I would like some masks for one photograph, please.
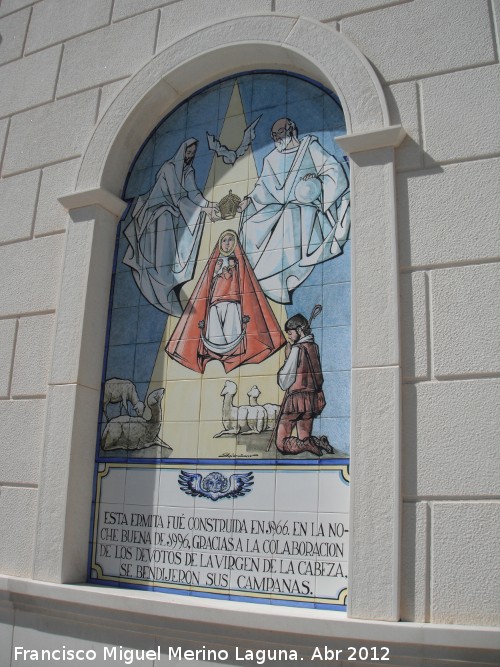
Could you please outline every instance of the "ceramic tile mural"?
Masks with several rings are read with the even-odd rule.
[[[182,102],[148,137],[130,170],[123,196],[130,203],[119,226],[112,288],[96,454],[95,484],[90,543],[89,580],[95,583],[274,604],[345,609],[347,588],[351,339],[349,167],[334,138],[346,131],[338,98],[310,80],[282,72],[251,72],[219,81]]]

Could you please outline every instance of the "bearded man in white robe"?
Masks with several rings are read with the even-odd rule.
[[[324,149],[314,135],[307,135],[299,140],[296,124],[288,118],[281,118],[274,123],[271,134],[276,148],[264,158],[263,168],[252,192],[242,200],[238,208],[241,214],[240,235],[241,242],[263,291],[271,299],[280,303],[291,303],[291,292],[304,282],[316,265],[340,255],[349,233],[350,221],[349,198],[349,181],[346,167]]]
[[[138,197],[132,210],[132,220],[123,232],[129,243],[123,263],[130,266],[136,283],[144,297],[159,310],[180,317],[183,309],[179,299],[179,291],[182,285],[193,277],[206,214],[212,222],[216,220],[219,213],[217,205],[207,201],[197,187],[192,163],[195,157],[198,140],[191,138],[181,144],[173,157],[166,161],[158,171],[154,185],[149,192]]]

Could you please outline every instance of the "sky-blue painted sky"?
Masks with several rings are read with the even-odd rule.
[[[295,120],[300,136],[314,134],[326,150],[341,160],[345,158],[333,138],[346,132],[342,109],[336,97],[308,80],[284,73],[254,72],[221,81],[187,99],[162,121],[144,144],[133,164],[124,189],[124,198],[130,201],[151,189],[160,166],[175,154],[180,144],[187,138],[194,137],[200,142],[194,164],[198,187],[203,191],[214,155],[208,150],[206,132],[219,137],[236,78],[238,83],[247,123],[261,116],[252,145],[257,171],[261,172],[263,159],[273,148],[270,131],[275,121],[285,116]],[[287,307],[288,316],[302,311],[308,317],[313,304],[323,304],[323,313],[315,322],[314,334],[322,352],[327,407],[315,424],[315,431],[327,434],[345,450],[349,449],[350,343],[351,336],[350,315],[350,245],[348,241],[341,256],[317,266],[309,277],[293,294],[293,304]],[[146,301],[135,284],[130,271],[122,262],[127,243],[121,233],[118,241],[116,271],[113,284],[110,331],[107,343],[105,378],[117,377],[130,379],[136,384],[140,399],[144,400],[153,366],[157,355],[167,316]],[[129,214],[121,223],[121,232],[131,220]]]

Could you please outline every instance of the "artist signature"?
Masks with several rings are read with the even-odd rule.
[[[221,455],[220,453],[219,458],[251,458],[256,457],[259,455],[257,454],[238,454],[237,456],[228,452],[222,454]]]

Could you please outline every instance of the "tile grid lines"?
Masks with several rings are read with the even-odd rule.
[[[463,495],[445,496],[422,496],[409,497],[405,500],[417,502],[428,502],[427,511],[426,564],[427,576],[425,580],[425,622],[432,622],[432,593],[434,589],[433,572],[433,556],[434,552],[433,535],[434,504],[439,501],[452,502],[456,504],[472,502],[476,503],[485,501],[497,502],[494,496],[483,496],[471,497]],[[428,331],[427,335],[429,343],[428,350],[428,366],[431,378],[430,383],[435,384],[444,381],[481,381],[487,378],[499,378],[498,374],[478,373],[435,378],[432,350],[432,325],[433,319],[431,286],[432,274],[426,274],[426,294],[429,310],[427,321]],[[470,262],[457,262],[449,263],[444,266],[433,266],[421,267],[425,270],[444,268],[454,268],[460,266],[464,266],[496,262],[499,260],[489,260]],[[407,383],[419,384],[421,380]],[[428,379],[423,381],[429,383]],[[413,270],[409,267],[408,271]]]
[[[490,62],[485,62],[464,67],[452,68],[414,77],[390,80],[384,81],[388,85],[412,81],[438,76],[445,74],[479,68],[489,65],[498,63],[498,56],[497,59]],[[110,26],[114,23],[118,23],[155,10],[148,10],[109,23],[99,27],[90,29],[54,43],[31,51],[28,55],[32,55],[40,52],[57,45],[66,43],[83,36],[97,31]],[[400,2],[392,3],[383,7],[379,7],[356,13],[342,15],[342,18],[375,12],[385,8],[413,2],[413,0],[403,0]],[[172,0],[174,1],[161,6],[168,6],[185,0]],[[321,21],[324,23],[338,19],[333,18]],[[14,62],[24,57],[22,56],[9,62]],[[339,31],[342,32],[341,23],[339,23]],[[28,29],[25,38],[26,43],[28,33]],[[23,54],[25,48],[25,42],[23,46]],[[31,6],[31,14],[33,11],[33,6]],[[162,8],[159,8],[160,13]]]
[[[431,164],[425,165],[425,164],[417,168],[415,166],[407,167],[400,167],[395,169],[396,176],[402,175],[423,176],[436,174],[438,167],[443,166],[452,166],[460,164],[471,164],[496,159],[500,157],[500,153],[492,152],[494,153],[474,156],[469,156],[464,158],[460,157],[451,158],[447,160],[435,161]],[[424,149],[420,148],[421,157],[424,157],[423,150]]]
[[[475,370],[470,372],[440,373],[436,377],[434,369],[433,351],[434,347],[433,342],[433,321],[432,294],[432,271],[427,276],[428,283],[426,283],[426,301],[428,312],[426,326],[426,339],[428,343],[427,350],[427,361],[428,377],[424,378],[404,377],[402,381],[405,384],[418,384],[432,382],[450,382],[479,380],[477,381],[500,378],[500,374],[496,371],[481,370]],[[453,265],[446,268],[460,268],[465,265]],[[484,264],[499,263],[497,262],[483,262],[478,265]]]
[[[419,130],[420,148],[420,161],[424,168],[426,164],[425,162],[426,140],[425,121],[424,106],[423,83],[424,77],[420,77],[417,82],[417,114]]]
[[[475,162],[487,160],[496,159],[500,157],[500,152],[493,152],[490,154],[488,154],[463,157],[456,157],[445,160],[436,161],[435,163],[423,168],[431,170],[436,168],[436,164],[437,166],[446,165],[451,165],[458,164]]]
[[[454,264],[451,266],[455,266],[458,264]],[[431,268],[437,268],[435,267],[428,267]],[[441,267],[436,267],[439,268],[443,268]],[[495,261],[493,260],[492,260],[491,261]],[[491,260],[487,260],[489,261]]]
[[[420,81],[454,73],[476,70],[493,65],[498,64],[496,59],[495,60],[487,61],[459,67],[447,68],[435,72],[420,74],[413,76],[394,79],[388,79],[383,81],[384,85],[393,85],[401,83],[406,83],[416,81]]]
[[[425,567],[426,571],[424,595],[424,604],[425,622],[432,622],[433,596],[434,587],[433,566],[434,543],[433,536],[434,514],[434,506],[440,502],[452,502],[459,504],[490,502],[494,504],[498,502],[498,497],[491,495],[470,496],[457,494],[448,496],[406,496],[405,500],[409,502],[425,502],[427,518],[425,551],[426,555]],[[441,377],[438,379],[434,378],[433,359],[431,351],[432,329],[432,301],[431,286],[432,274],[426,274],[427,281],[426,285],[429,302],[429,312],[427,320],[429,328],[429,359],[431,380],[426,383],[438,384],[443,381],[481,380],[487,377],[499,377],[498,374],[483,374],[475,373],[468,376],[463,375],[446,378]],[[414,385],[423,381],[415,381]]]
[[[43,46],[32,50],[27,54],[22,57],[29,57],[36,54],[40,53],[46,50],[59,45],[63,45],[74,40],[89,34],[96,32],[110,26],[110,24],[105,24],[96,28],[91,28],[80,33],[71,36],[67,38],[62,39],[48,45]],[[19,58],[15,60],[21,60]]]
[[[11,119],[17,116],[30,111],[41,108],[48,105],[52,104],[59,99],[64,99],[62,98],[57,98],[57,97],[53,100],[32,105],[14,112],[5,115],[0,117],[0,120],[5,119]],[[86,91],[81,90],[70,94],[65,97],[70,97],[81,93]],[[35,167],[30,167],[29,169],[21,170],[24,171],[30,171]],[[92,89],[98,88],[100,86],[93,86]],[[9,175],[13,175],[10,172]],[[20,173],[19,171],[15,173]]]
[[[42,238],[64,234],[66,230],[57,230],[52,232],[48,232],[44,234],[36,235],[32,235],[29,237],[12,240],[8,241],[0,242],[0,248],[17,244],[18,243],[24,243],[31,240],[38,238]],[[0,320],[2,317],[0,314]]]
[[[7,120],[7,126],[5,134],[4,143],[4,144],[0,153],[0,178],[2,174],[3,161],[5,156],[7,145],[11,121],[10,116]]]
[[[433,539],[434,507],[434,502],[430,501],[428,504],[428,513],[427,517],[428,521],[427,533],[428,539],[428,545],[426,555],[427,580],[426,585],[426,610],[425,608],[427,622],[432,623],[432,606],[434,586],[433,567],[434,540]]]
[[[401,273],[410,273],[422,271],[434,271],[444,269],[477,266],[489,264],[497,264],[500,260],[500,256],[489,257],[467,261],[468,260],[457,260],[449,262],[442,262],[434,264],[410,265],[399,266]]]
[[[12,319],[17,318],[31,317],[35,315],[46,315],[55,314],[55,309],[46,309],[48,310],[31,311],[13,314],[4,315],[0,315],[0,321]]]
[[[202,504],[198,509],[202,513],[198,513],[198,517],[202,519],[206,514],[206,518],[211,518],[210,509],[217,514],[221,518],[231,519],[235,517],[235,511],[234,502],[230,505],[232,506],[225,509],[221,508],[214,508],[211,504],[208,508]],[[239,519],[249,521],[257,520],[261,519],[268,522],[271,521],[280,521],[276,517],[276,510],[273,511],[273,519],[269,519],[266,511],[248,509],[250,510],[243,510],[243,514],[239,515]],[[318,522],[318,524],[328,520],[328,512],[323,511],[319,513],[309,512],[304,512],[304,516],[301,514],[295,517],[297,521],[301,519],[306,522],[313,521],[314,523]],[[259,559],[273,557],[273,552],[259,551],[259,556],[252,555],[252,551],[246,552],[246,550],[242,556],[250,558],[256,557]],[[235,597],[244,596],[245,590],[235,589],[231,586],[227,590],[227,595],[229,595],[230,599]],[[280,596],[270,592],[269,598],[265,597],[260,600],[262,602],[266,604],[274,604],[270,600],[278,601]],[[219,597],[220,593],[219,594],[215,588],[209,592],[201,593],[202,597]],[[290,533],[283,533],[277,532],[276,535],[282,535],[283,539],[291,539],[295,534],[300,535],[294,532]],[[188,508],[183,508],[184,511],[194,517],[197,513],[196,504],[190,509],[195,513],[188,512]],[[144,585],[132,583],[125,586],[129,588],[140,588]],[[295,564],[299,559],[303,559],[303,556],[288,556]],[[195,532],[201,530],[200,528],[193,525],[189,532],[191,535],[193,531]],[[163,505],[155,503],[153,508],[157,513]],[[201,470],[209,470],[212,466],[205,464],[201,465]],[[281,509],[277,514],[286,515],[289,511]],[[308,603],[306,599],[302,601],[308,606],[311,604],[320,604],[312,601]],[[310,535],[309,537],[314,541],[320,534],[316,535]],[[143,506],[140,502],[137,506],[138,510]],[[257,534],[267,535],[269,533],[263,533],[257,532]],[[206,553],[206,548],[202,548],[202,552]],[[293,518],[291,517],[285,517],[288,521]],[[133,502],[130,506],[137,507]],[[145,587],[148,588],[149,584],[145,583]],[[207,553],[211,553],[211,549],[208,549]],[[233,569],[232,566],[229,568],[232,573]],[[158,589],[162,589],[163,587],[159,585]],[[167,590],[169,587],[168,582],[166,586]],[[188,595],[191,593],[187,592],[183,593]],[[314,577],[315,579],[318,575],[316,573]],[[265,552],[269,555],[264,556]],[[155,587],[153,583],[151,587]],[[313,598],[317,598],[315,594]]]
[[[39,484],[24,482],[20,482],[0,481],[0,496],[2,488],[13,488],[28,489],[32,489],[36,490],[39,488]]]
[[[13,377],[14,367],[16,352],[17,343],[19,331],[19,318],[16,318],[14,336],[12,347],[11,357],[10,364],[9,377],[7,391],[7,396],[11,398]]]
[[[500,373],[496,372],[475,372],[468,374],[446,375],[439,375],[441,376],[427,379],[405,377],[402,382],[405,386],[406,385],[434,384],[434,385],[453,382],[471,382],[476,381],[481,382],[485,380],[491,380],[500,379]]]
[[[13,9],[12,11],[5,14],[0,17],[0,18],[4,18],[11,15],[16,13],[22,11],[28,7],[32,10],[33,6],[39,3],[43,0],[32,0],[31,4],[27,4],[27,6],[19,9]],[[1,10],[1,6],[0,4],[0,8]]]
[[[46,399],[47,391],[39,394],[30,394],[12,395],[12,386],[14,375],[14,367],[17,356],[17,347],[20,322],[21,319],[31,317],[36,317],[49,314],[53,314],[55,311],[50,311],[36,312],[4,316],[0,316],[0,321],[4,321],[15,320],[15,329],[14,338],[12,344],[12,348],[8,378],[7,394],[1,398],[2,402],[6,400],[14,401],[23,400],[34,400]]]
[[[161,10],[165,7],[180,3],[186,0],[172,0],[168,1],[166,0],[162,4],[155,8],[137,12],[120,18],[111,19],[111,24],[117,24],[127,20],[141,15],[146,13],[158,10],[161,14]],[[113,13],[114,11],[114,5],[117,0],[113,0]]]
[[[206,466],[200,464],[198,467],[201,469],[206,469]],[[231,510],[231,515],[234,516],[234,510],[235,512],[234,505],[233,506]],[[317,489],[316,492],[317,500],[319,497],[319,489]],[[275,489],[275,497],[277,492]],[[273,595],[272,597],[274,597]]]
[[[0,120],[7,119],[11,119],[20,114],[49,105],[47,104],[53,104],[52,100],[48,102],[43,102],[35,104],[11,113],[9,113],[3,116],[0,116]],[[27,171],[33,169],[33,167],[31,168],[24,171]],[[79,93],[74,93],[77,94]]]
[[[492,30],[492,34],[495,53],[497,62],[500,61],[499,51],[500,53],[500,7],[497,2],[495,5],[492,0],[489,0],[488,5]]]
[[[65,46],[64,42],[61,47],[61,51],[60,55],[56,74],[53,91],[52,98],[53,101],[57,99],[57,90],[61,71],[64,53]]]
[[[337,15],[333,15],[331,18],[321,19],[321,23],[327,24],[331,22],[336,21],[340,22],[341,20],[357,16],[374,13],[384,9],[386,9],[414,2],[414,0],[389,0],[386,4],[379,5],[375,7],[370,8],[362,9],[358,11],[347,12]]]
[[[10,400],[16,402],[24,401],[29,400],[45,400],[48,394],[44,393],[42,394],[24,394],[17,396],[12,396]]]
[[[445,503],[452,502],[468,504],[471,503],[483,503],[498,504],[500,497],[498,494],[490,494],[488,495],[480,494],[472,496],[470,495],[449,495],[445,496],[435,495],[427,495],[423,494],[418,496],[410,495],[405,495],[404,502],[414,503],[419,502],[431,502],[438,503],[440,502]]]
[[[465,162],[478,159],[489,159],[494,156],[490,155],[488,156],[478,156],[473,158],[453,159],[449,161],[443,161],[442,164],[453,164],[459,162]],[[457,70],[452,71],[462,71],[466,69],[471,69],[484,66],[482,65],[478,65],[472,67],[464,68],[460,68]],[[79,91],[76,93],[72,93],[66,96],[62,96],[58,99],[63,99],[63,97],[69,97],[74,94],[77,94],[84,91]],[[32,108],[36,108],[38,106],[44,106],[42,105],[36,105],[22,111],[25,111]],[[429,75],[432,76],[436,76],[440,74],[440,73]],[[408,171],[403,169],[397,171],[403,172]],[[13,116],[17,113],[21,113],[20,111],[10,115]],[[90,90],[96,87],[91,87],[86,90]],[[59,68],[60,70],[61,61],[59,64]],[[426,133],[422,133],[424,137]],[[410,172],[415,170],[411,169]],[[93,32],[92,30],[87,32]],[[419,77],[420,80],[423,77]],[[46,47],[49,48],[51,47]],[[59,77],[59,72],[58,75]],[[106,82],[109,83],[111,82]],[[420,113],[421,115],[421,110]]]
[[[96,108],[95,115],[94,125],[97,125],[99,119],[100,113],[100,108],[102,96],[102,87],[103,86],[99,87],[96,104]]]
[[[11,64],[22,59],[27,38],[27,34],[29,25],[29,19],[26,23],[26,31],[22,39],[22,43],[20,51],[20,55],[15,55],[9,58],[9,57],[1,63],[0,68]],[[7,14],[3,16],[0,16],[0,25],[3,20],[13,16],[17,11],[20,15],[24,12],[29,12],[30,8],[25,7],[18,10],[16,10],[10,14]],[[0,8],[1,6],[1,0],[0,1]]]
[[[64,100],[80,94],[94,90],[102,90],[103,87],[111,84],[130,79],[131,75],[122,76],[101,82],[99,84],[81,88],[74,92],[70,92],[65,94],[57,95],[56,96],[54,101]],[[25,109],[20,112],[15,113],[23,113],[26,111],[31,110],[31,106],[29,109]],[[47,104],[53,103],[52,101]]]
[[[46,162],[35,165],[28,168],[19,169],[11,172],[1,178],[8,178],[22,174],[42,168],[44,168],[56,165],[73,160],[77,159],[81,157],[81,153],[76,153],[62,159],[50,160]]]
[[[430,166],[424,166],[420,169],[410,168],[402,168],[397,170],[397,174],[411,174],[416,176],[430,174],[436,171],[436,166],[461,164],[466,163],[472,163],[500,158],[500,153],[491,153],[493,154],[475,156],[462,158],[452,158],[449,160],[443,160]],[[3,152],[0,161],[0,167],[2,166],[4,157],[6,151],[11,119],[19,115],[54,103],[52,102],[37,104],[4,116],[0,120],[4,119],[9,121],[9,125],[7,130]],[[46,167],[65,162],[81,157],[81,154],[75,154],[63,159],[51,161],[11,172],[2,178],[7,178],[31,171],[41,167]],[[93,90],[101,90],[103,86],[129,79],[131,77],[127,76],[104,82],[96,86],[92,86],[63,96],[56,97],[54,101],[65,99]],[[423,265],[415,268],[420,270],[426,268],[434,268],[434,265]],[[400,267],[402,271],[412,270],[416,267],[404,267]],[[497,261],[495,260],[485,259],[484,262]],[[484,263],[481,261],[476,261],[472,263]],[[448,265],[442,264],[443,269]]]
[[[110,10],[109,12],[108,25],[111,25],[112,21],[113,11],[114,13],[114,8],[116,0],[111,0]]]
[[[161,9],[157,9],[157,21],[155,35],[153,45],[153,54],[156,54],[157,52],[158,41],[160,28],[161,20]],[[114,3],[115,0],[113,0]]]
[[[35,199],[31,224],[30,236],[30,240],[35,238],[35,230],[36,216],[40,195],[41,190],[42,174],[42,170],[40,170],[39,173],[37,188],[35,196]]]
[[[26,31],[24,36],[23,43],[21,51],[21,56],[22,58],[25,54],[26,47],[29,30],[30,28],[31,20],[33,13],[33,6],[31,6],[29,11],[29,15],[26,27]]]
[[[11,60],[4,61],[0,66],[0,68],[4,66],[7,66],[17,62],[23,59],[23,57],[22,55],[17,57],[11,59]]]
[[[431,307],[431,300],[430,277],[428,272],[424,272],[425,299],[426,317],[426,343],[427,347],[426,362],[426,375],[428,380],[431,376],[432,361],[431,346],[431,327],[432,327],[430,319]]]
[[[416,81],[417,113],[418,132],[419,154],[419,158],[420,168],[425,168],[424,153],[424,115],[422,93],[422,84],[421,80]]]

